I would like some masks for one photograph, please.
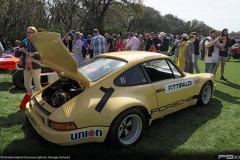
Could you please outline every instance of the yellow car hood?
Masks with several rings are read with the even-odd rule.
[[[82,82],[86,84],[88,84],[92,81],[79,71],[77,62],[73,56],[62,42],[61,37],[59,33],[51,32],[42,32],[35,34],[32,38],[32,42],[33,44],[36,48],[41,58],[41,62],[35,60],[33,61],[42,65],[53,69],[59,71],[64,72],[64,75],[66,75]]]

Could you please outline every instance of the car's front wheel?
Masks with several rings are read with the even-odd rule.
[[[205,105],[209,104],[209,103],[211,99],[213,87],[211,83],[210,82],[206,82],[203,86],[200,92],[198,99],[198,104],[201,105]]]
[[[123,112],[119,115],[116,118],[111,125],[108,135],[108,139],[112,145],[114,147],[119,148],[123,148],[130,147],[134,145],[139,142],[140,138],[141,138],[146,126],[146,119],[143,112],[138,109],[134,108],[132,108]]]

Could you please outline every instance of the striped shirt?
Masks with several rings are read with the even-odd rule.
[[[100,54],[106,53],[105,52],[105,47],[107,46],[107,42],[105,38],[105,37],[102,36],[98,34],[97,35],[93,37],[90,43],[90,46],[94,47],[93,48],[93,55],[96,56]]]

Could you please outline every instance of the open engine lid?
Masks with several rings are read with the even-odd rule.
[[[81,73],[79,69],[78,68],[77,62],[75,59],[66,47],[62,42],[61,37],[59,33],[51,32],[39,32],[32,37],[32,42],[33,44],[36,48],[41,58],[41,61],[37,61],[35,60],[33,61],[42,65],[53,69],[59,71],[64,72],[64,74],[69,76],[86,84],[90,84],[91,80]]]

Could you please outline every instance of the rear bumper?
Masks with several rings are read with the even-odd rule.
[[[34,107],[34,108],[28,103],[25,111],[26,115],[33,127],[37,132],[38,134],[48,141],[49,141],[56,144],[65,146],[92,142],[96,142],[100,143],[104,141],[107,135],[107,133],[109,129],[109,127],[89,127],[68,131],[58,131],[51,128],[47,125],[47,117],[44,115]]]

